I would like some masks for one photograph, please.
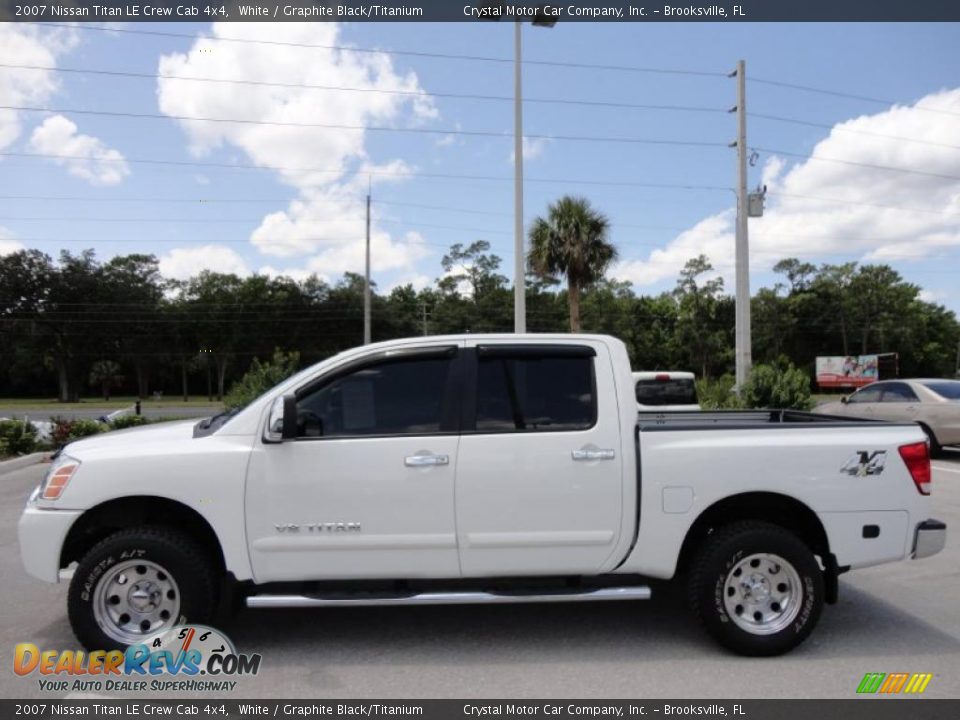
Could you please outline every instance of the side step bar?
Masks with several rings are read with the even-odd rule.
[[[367,596],[359,595],[355,598],[341,596],[329,597],[287,594],[283,595],[252,595],[245,600],[249,608],[312,607],[389,606],[528,603],[631,600],[643,600],[651,598],[651,589],[647,586],[620,587],[602,588],[580,592],[559,592],[539,594],[518,594],[483,592],[428,592],[404,596]]]

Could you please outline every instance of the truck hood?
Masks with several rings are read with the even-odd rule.
[[[81,460],[89,453],[94,452],[101,454],[105,451],[122,448],[127,451],[134,446],[142,447],[160,443],[167,443],[181,441],[185,442],[193,439],[193,426],[197,423],[196,419],[173,421],[109,432],[74,441],[65,446],[64,453]]]

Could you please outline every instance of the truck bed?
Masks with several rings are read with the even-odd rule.
[[[892,424],[907,425],[911,423],[887,423],[877,420],[826,415],[813,412],[774,409],[770,410],[721,410],[699,411],[638,411],[638,424],[640,431],[729,429],[734,428],[762,428],[794,426],[808,426],[815,423],[818,427],[847,427],[860,424]]]

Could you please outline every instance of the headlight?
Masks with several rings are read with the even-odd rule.
[[[57,500],[65,489],[69,481],[80,465],[80,461],[66,455],[60,455],[53,463],[47,473],[40,487],[40,499],[47,500]]]

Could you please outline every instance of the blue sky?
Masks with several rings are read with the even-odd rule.
[[[50,253],[93,246],[100,257],[132,252],[155,252],[167,274],[182,276],[203,269],[339,277],[344,270],[362,271],[363,196],[371,176],[375,211],[374,271],[379,287],[428,282],[441,274],[440,259],[450,243],[487,239],[512,275],[512,105],[509,101],[435,97],[432,92],[511,97],[512,64],[195,39],[213,36],[504,58],[512,57],[513,28],[496,23],[307,25],[239,25],[143,24],[117,28],[190,34],[189,38],[12,25],[0,26],[0,63],[129,72],[150,78],[0,68],[2,105],[49,108],[57,112],[0,111],[0,146],[4,152],[71,156],[67,158],[2,158],[0,196],[40,196],[45,200],[0,199],[0,251],[32,246]],[[747,145],[758,150],[749,185],[765,182],[770,190],[767,218],[751,221],[753,289],[775,282],[769,267],[782,256],[798,255],[812,263],[883,259],[924,289],[924,296],[960,310],[960,39],[960,27],[948,24],[667,24],[561,23],[551,30],[524,27],[525,59],[725,73],[745,58],[749,77],[895,101],[898,107],[750,81],[747,110],[817,125],[794,124],[750,116]],[[530,139],[526,157],[525,214],[528,221],[562,194],[584,195],[609,216],[622,261],[611,271],[647,294],[671,288],[685,259],[704,251],[730,283],[736,152],[723,146],[735,137],[735,81],[724,77],[530,65],[523,70],[526,98],[699,107],[701,112],[527,102],[523,123],[527,135],[638,138],[716,143],[717,147]],[[157,74],[365,88],[366,92],[160,80]],[[305,123],[385,126],[418,132],[355,131],[301,126]],[[181,121],[170,115],[261,120],[273,125]],[[82,110],[161,115],[160,119],[100,116]],[[639,188],[628,183],[708,186],[716,189]],[[448,129],[494,133],[483,137],[419,132]],[[481,176],[501,179],[437,178],[426,175]],[[157,158],[183,164],[161,165],[137,162]],[[203,166],[210,164],[258,166],[254,169]],[[333,172],[290,172],[305,167]]]

